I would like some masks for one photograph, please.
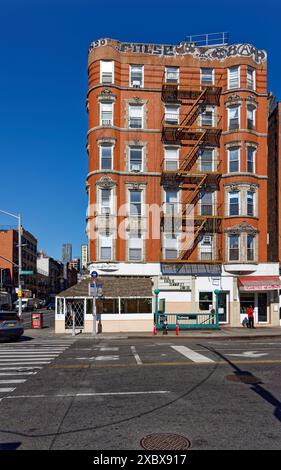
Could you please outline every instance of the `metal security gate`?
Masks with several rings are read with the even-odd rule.
[[[66,306],[65,319],[65,329],[84,329],[85,320],[85,316],[84,299],[76,299],[66,298],[65,301],[66,303],[65,308]]]

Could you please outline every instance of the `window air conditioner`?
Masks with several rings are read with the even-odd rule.
[[[141,84],[141,82],[139,81],[133,80],[132,83],[133,87],[138,88],[140,88]]]
[[[110,208],[108,207],[102,207],[102,211],[101,209],[102,214],[110,214]]]

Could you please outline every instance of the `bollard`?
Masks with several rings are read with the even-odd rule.
[[[153,335],[156,336],[157,334],[156,326],[154,323],[153,331]]]
[[[176,324],[176,336],[180,335],[179,334],[179,326],[180,325]]]
[[[163,323],[163,335],[168,335],[168,323],[166,319]]]

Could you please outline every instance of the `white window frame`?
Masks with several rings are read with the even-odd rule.
[[[203,260],[202,256],[202,253],[210,253],[212,257],[208,258],[204,258],[204,260],[211,260],[213,255],[214,242],[214,238],[213,234],[205,234],[202,239],[203,240],[200,240],[199,244],[200,260]],[[207,244],[206,241],[207,238],[210,238],[210,244]],[[208,249],[206,249],[206,248],[210,248]],[[204,247],[205,249],[204,251]]]
[[[228,70],[228,78],[227,85],[229,90],[231,90],[235,89],[240,88],[241,77],[240,76],[240,66],[232,66],[234,67],[229,67]],[[230,87],[230,71],[231,69],[235,69],[236,67],[238,71],[238,86]]]
[[[211,214],[209,215],[213,216],[214,214],[214,198],[215,192],[213,191],[211,192],[205,192],[202,197],[199,201],[199,205],[200,215],[207,216],[210,214],[203,214],[202,211],[202,207],[205,206],[211,206]],[[202,199],[206,194],[211,195],[211,203],[202,203]]]
[[[247,103],[246,106],[246,129],[249,130],[255,130],[256,128],[256,110],[257,110],[256,106],[253,105],[249,103]],[[253,108],[251,110],[253,114],[253,128],[249,128],[248,125],[248,107],[249,107]]]
[[[256,261],[256,243],[257,237],[258,236],[247,233],[246,236],[246,262],[253,263]],[[251,260],[248,259],[248,237],[251,236],[253,240],[253,259]]]
[[[241,258],[241,235],[235,235],[229,234],[227,238],[228,238],[228,261],[231,262],[239,262]],[[231,260],[230,257],[230,238],[232,237],[237,237],[238,239],[238,259],[236,260]]]
[[[113,157],[114,153],[113,151],[114,147],[113,144],[100,144],[99,149],[100,162],[99,165],[100,170],[112,170],[114,166],[113,163]],[[103,168],[102,167],[102,149],[106,147],[111,149],[111,167],[107,169]]]
[[[165,82],[168,83],[179,83],[180,69],[179,67],[170,66],[166,66],[165,69]],[[175,73],[176,77],[175,81],[171,81],[169,82],[167,81],[168,73]],[[169,72],[168,69],[177,69],[177,71],[175,72]]]
[[[215,81],[215,69],[210,67],[204,67],[200,68],[200,83],[204,85],[204,84],[209,85],[213,85]],[[211,70],[212,72],[212,81],[203,81],[203,77],[204,73],[202,72],[205,70]]]
[[[164,233],[163,236],[164,237],[163,241],[164,247],[165,259],[177,259],[179,254],[179,247],[178,236],[174,234]],[[173,250],[177,253],[176,254],[175,258],[167,258],[166,255],[167,250]]]
[[[241,192],[240,190],[237,190],[233,191],[229,191],[228,194],[228,208],[227,213],[229,217],[237,217],[241,216]],[[238,193],[238,214],[230,214],[230,204],[231,196],[230,198],[231,193],[235,193],[233,192]]]
[[[100,215],[105,216],[103,215],[108,215],[112,214],[113,206],[113,189],[101,188],[99,190],[99,211]],[[104,191],[109,191],[110,198],[109,199],[109,204],[108,206],[104,206],[103,204],[102,193]],[[108,207],[109,211],[104,209],[107,209]]]
[[[112,261],[113,257],[113,240],[112,235],[106,236],[105,234],[101,234],[99,237],[99,257],[100,261]],[[110,248],[110,257],[106,258],[103,258],[102,255],[102,248]],[[104,245],[106,239],[108,239],[108,241]]]
[[[133,88],[143,88],[144,86],[144,65],[138,64],[130,64],[129,75],[129,86]],[[139,67],[143,70],[142,71],[141,81],[139,85],[133,84],[132,77],[132,69],[135,67]]]
[[[241,105],[236,105],[234,106],[230,106],[227,108],[228,114],[228,130],[231,131],[237,131],[235,130],[240,129],[241,121]],[[230,128],[230,110],[235,108],[238,108],[238,127],[236,128]]]
[[[100,104],[100,126],[106,127],[108,126],[112,127],[114,124],[114,106],[113,102],[105,102],[101,101]],[[102,107],[105,105],[109,105],[111,106],[111,110],[112,116],[110,121],[112,122],[109,124],[103,124],[102,121]]]
[[[142,146],[135,146],[131,145],[133,146],[129,146],[129,156],[128,160],[129,166],[129,171],[132,172],[143,172],[144,158],[144,147]],[[139,170],[131,168],[132,164],[131,163],[131,150],[140,150],[141,152],[141,166]]]
[[[201,127],[205,126],[210,127],[214,127],[214,114],[215,116],[214,109],[212,108],[207,109],[209,108],[206,109],[202,112],[200,114],[200,123]],[[211,113],[212,115],[212,121],[211,125],[203,124],[203,118],[205,114],[206,116],[206,113]]]
[[[176,163],[175,168],[175,169],[169,170],[171,171],[176,171],[179,167],[179,147],[168,146],[168,145],[164,147],[164,162],[165,170],[169,171],[167,167],[167,162],[169,162]],[[167,151],[169,151],[170,150],[175,150],[177,154],[175,158],[175,156],[167,158]]]
[[[115,66],[114,61],[106,60],[100,60],[100,83],[106,84],[111,85],[109,84],[114,84],[114,70]],[[112,77],[112,81],[110,82],[103,82],[102,77],[103,73],[107,73],[103,71],[103,65],[101,65],[107,63],[111,63],[112,65],[111,69]]]
[[[247,189],[246,192],[246,216],[249,217],[255,217],[256,215],[256,192],[249,189]],[[251,193],[252,195],[253,209],[253,213],[252,215],[248,214],[248,193]]]
[[[236,146],[238,147],[232,146],[234,147],[230,147],[227,149],[228,157],[228,173],[233,173],[240,172],[241,158],[241,147]],[[238,170],[235,171],[231,171],[230,168],[230,163],[231,163],[230,159],[230,155],[232,150],[238,150]]]
[[[199,163],[199,167],[200,171],[207,172],[210,170],[204,170],[202,167],[202,163],[206,162],[211,163],[211,170],[209,171],[213,172],[214,170],[214,148],[203,147],[201,153],[200,151]],[[202,157],[205,151],[211,152],[212,156],[212,158],[210,162],[202,160]]]
[[[247,85],[247,89],[255,91],[256,89],[256,70],[255,68],[248,65],[247,66],[246,77]],[[250,68],[253,73],[252,79],[253,85],[253,87],[251,87],[249,86],[248,75],[248,71],[250,70]]]
[[[129,125],[129,129],[134,129],[138,130],[139,129],[143,129],[144,127],[144,105],[139,105],[129,104],[129,111],[128,116],[129,120],[128,125]],[[136,108],[141,109],[141,127],[131,127],[131,121],[132,115],[131,117],[131,112],[133,108]]]
[[[128,260],[132,262],[139,262],[143,261],[144,251],[143,241],[143,237],[142,235],[138,236],[136,236],[132,233],[129,233],[128,240]],[[139,259],[131,259],[130,254],[130,250],[132,249],[136,249],[141,250],[141,255]]]
[[[168,211],[168,207],[172,206],[175,208],[174,213],[174,214],[178,213],[179,209],[180,191],[178,190],[164,189],[164,210],[165,214],[169,214],[173,213],[169,210]],[[176,201],[172,203],[173,202],[167,202],[167,193],[171,192],[169,193],[173,192],[176,193]]]
[[[142,217],[144,214],[144,200],[143,202],[144,195],[144,191],[140,189],[138,190],[139,189],[133,190],[135,189],[130,189],[129,192],[129,213],[130,217]],[[140,201],[140,214],[132,213],[131,208],[133,203],[131,201],[131,193],[133,192],[139,192],[141,196]]]
[[[180,105],[176,105],[168,104],[170,105],[165,105],[165,123],[172,125],[180,124],[179,123],[179,117]],[[177,121],[172,123],[166,120],[166,115],[170,115],[169,114],[173,115],[177,117]],[[175,108],[177,112],[178,113],[169,113],[168,109],[166,108]]]
[[[246,146],[246,171],[250,174],[254,174],[256,170],[256,158],[257,150],[254,146],[249,144],[249,145]],[[253,149],[253,153],[252,151],[253,157],[253,168],[252,172],[249,172],[248,169],[248,150],[249,148]]]

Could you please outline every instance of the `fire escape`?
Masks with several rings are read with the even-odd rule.
[[[179,116],[177,121],[166,112],[162,122],[162,141],[165,146],[176,145],[184,152],[184,157],[179,159],[177,168],[170,169],[165,158],[162,163],[161,174],[161,184],[165,187],[176,187],[181,189],[182,197],[179,211],[170,210],[169,214],[162,212],[161,225],[163,230],[164,224],[169,227],[168,232],[172,233],[180,229],[183,235],[183,240],[176,259],[167,259],[165,252],[162,247],[162,262],[199,263],[220,263],[222,258],[220,245],[221,223],[220,207],[218,203],[213,203],[208,206],[201,204],[202,197],[208,193],[217,191],[219,187],[219,181],[221,176],[220,161],[207,162],[205,166],[200,159],[200,166],[198,160],[202,149],[219,147],[221,131],[219,117],[213,113],[211,123],[202,123],[201,113],[208,109],[208,105],[218,107],[220,102],[221,87],[213,84],[194,84],[193,78],[186,80],[191,84],[187,86],[179,85],[178,80],[173,77],[165,76],[162,86],[162,100],[166,106],[173,105],[179,105],[186,111],[183,116]],[[212,239],[211,254],[202,259],[199,255],[194,258],[193,253],[206,234]],[[216,240],[216,246],[212,246]]]

